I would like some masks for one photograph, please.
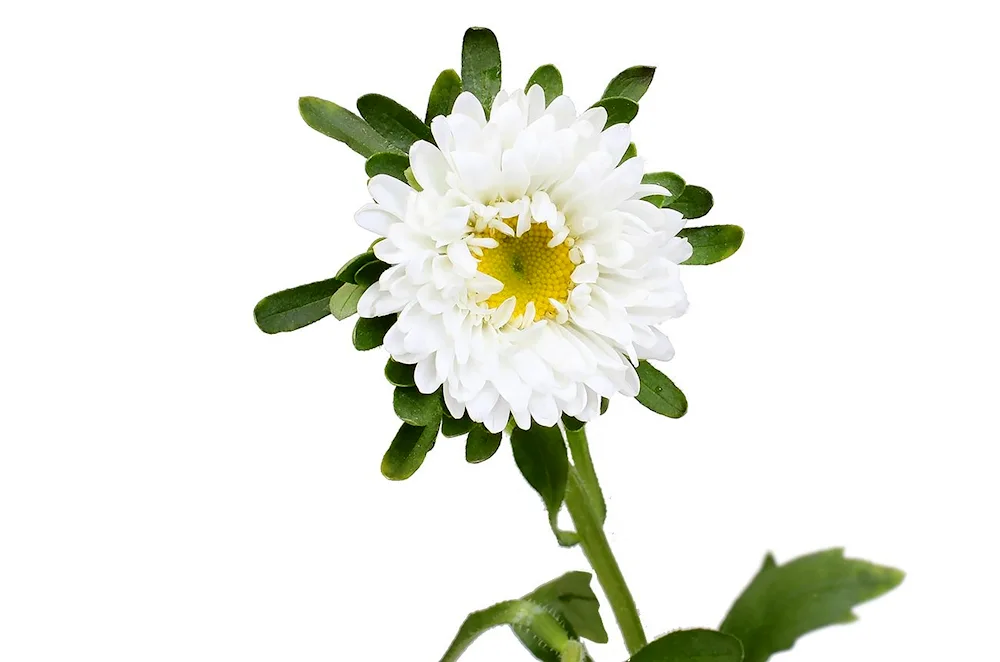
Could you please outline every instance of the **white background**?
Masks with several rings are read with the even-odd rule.
[[[586,561],[554,545],[539,499],[519,477],[506,446],[486,465],[466,466],[460,443],[442,439],[414,478],[398,485],[379,476],[379,461],[396,427],[380,349],[361,355],[350,347],[350,325],[329,319],[294,334],[266,337],[253,324],[251,309],[265,293],[327,277],[371,240],[351,219],[367,198],[361,158],[301,123],[295,99],[308,93],[349,105],[363,92],[382,91],[423,114],[427,91],[440,69],[458,67],[462,33],[468,25],[488,24],[500,37],[506,86],[519,87],[538,64],[556,62],[579,107],[594,101],[613,74],[635,63],[660,67],[633,129],[642,156],[714,191],[717,205],[706,222],[742,224],[748,235],[742,251],[722,265],[686,269],[690,314],[667,326],[678,355],[666,368],[692,401],[688,417],[672,422],[621,399],[592,430],[593,450],[609,501],[609,532],[651,636],[680,627],[715,626],[769,548],[782,560],[826,546],[905,569],[910,576],[897,592],[859,609],[860,622],[811,635],[779,660],[993,659],[998,571],[996,458],[998,181],[997,16],[990,2],[492,3],[178,2],[11,2],[0,11],[0,141],[2,447],[0,451],[0,660],[38,660],[437,660],[467,612],[524,592]],[[530,659],[506,631],[494,631],[468,652],[469,662]],[[603,607],[612,642],[590,648],[600,662],[626,657],[607,606]]]

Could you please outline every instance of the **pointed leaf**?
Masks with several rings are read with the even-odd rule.
[[[395,386],[410,387],[415,386],[414,375],[416,365],[400,363],[391,358],[387,362],[385,369],[385,374],[387,381]]]
[[[483,462],[491,458],[497,451],[501,443],[502,437],[501,433],[491,433],[482,424],[475,424],[469,432],[466,442],[466,458],[467,462],[474,464]]]
[[[693,250],[692,256],[682,264],[695,265],[706,265],[716,263],[733,255],[741,247],[744,237],[744,232],[741,227],[734,225],[718,225],[682,229],[677,235],[687,239],[691,245]]]
[[[635,399],[649,409],[659,414],[672,418],[680,418],[686,413],[688,405],[686,398],[670,379],[646,361],[641,361],[637,370],[640,380],[640,390]]]
[[[354,328],[352,338],[355,348],[360,351],[366,351],[381,346],[385,335],[395,322],[398,317],[394,314],[381,317],[369,318],[359,317]]]
[[[342,321],[357,313],[357,304],[367,287],[350,283],[346,283],[340,288],[336,292],[331,298],[329,304],[330,311],[337,319]]]
[[[761,569],[732,607],[719,629],[740,639],[744,645],[746,662],[763,662],[775,653],[792,648],[798,638],[810,632],[830,625],[848,623],[857,620],[851,608],[887,593],[902,582],[904,574],[896,569],[844,557],[842,549],[832,549],[797,558],[779,567],[769,555]]]
[[[405,422],[418,426],[432,425],[441,420],[442,416],[442,406],[440,397],[438,393],[426,394],[421,393],[416,387],[398,387],[394,390],[393,401],[394,411],[399,418]]]
[[[551,104],[554,99],[563,94],[563,80],[560,72],[553,64],[546,64],[538,68],[530,77],[525,87],[525,91],[529,90],[533,85],[538,84],[543,90],[545,97],[546,105]]]
[[[382,460],[381,471],[384,476],[391,480],[404,480],[413,475],[422,464],[427,453],[432,448],[437,437],[438,429],[437,424],[425,427],[414,426],[407,423],[403,423]]]
[[[706,189],[699,186],[687,185],[679,196],[675,199],[670,199],[665,206],[675,210],[681,212],[686,219],[691,219],[703,217],[710,211],[713,205],[713,195]]]
[[[438,116],[446,116],[451,113],[455,102],[462,90],[462,81],[458,73],[451,69],[442,72],[435,81],[431,89],[425,118],[426,124],[430,125],[433,119]]]
[[[370,250],[352,258],[341,267],[334,278],[347,283],[356,283],[355,277],[358,270],[365,265],[369,263],[377,260],[373,252]]]
[[[744,659],[741,643],[737,638],[720,632],[704,629],[692,629],[672,632],[651,642],[630,658],[628,662],[740,662]]]
[[[686,185],[684,180],[680,176],[670,172],[657,172],[645,174],[642,179],[642,183],[647,184],[655,184],[665,187],[671,194],[671,196],[657,195],[645,197],[645,200],[659,207],[663,207],[666,202],[675,200],[681,195]]]
[[[444,415],[442,419],[442,434],[446,437],[452,438],[468,434],[475,424],[467,413],[458,419],[453,418],[447,410],[444,410]]]
[[[511,432],[511,443],[516,464],[527,481],[541,496],[548,512],[549,523],[560,545],[571,546],[579,541],[575,533],[560,530],[557,525],[557,517],[565,496],[568,473],[568,459],[566,445],[561,432],[557,426],[547,427],[534,424],[529,430],[523,430],[518,427]]]
[[[419,139],[433,143],[433,137],[429,128],[424,122],[408,109],[392,99],[380,94],[366,94],[358,99],[357,106],[360,114],[368,124],[399,150],[407,154],[410,146]]]
[[[492,104],[494,99],[501,89],[501,61],[499,47],[496,37],[492,31],[486,28],[473,27],[467,30],[464,37],[462,51],[462,68],[461,77],[464,90],[473,93],[483,106],[487,118],[489,118]]]
[[[629,99],[621,97],[613,97],[600,100],[592,107],[603,107],[607,111],[608,117],[604,127],[607,128],[622,123],[630,123],[636,116],[639,108],[637,103]]]
[[[304,285],[274,293],[262,299],[254,308],[254,318],[259,328],[266,333],[271,334],[296,330],[313,323],[330,314],[329,302],[332,296],[343,286],[342,282],[334,278]]]
[[[366,173],[369,177],[373,177],[379,174],[385,174],[393,177],[401,181],[406,182],[405,172],[409,165],[409,159],[405,155],[388,152],[378,152],[367,159],[365,166]]]
[[[352,149],[366,158],[378,152],[399,151],[370,126],[367,122],[350,111],[332,102],[314,97],[302,97],[299,101],[300,114],[310,127],[328,136],[346,144]]]
[[[543,605],[558,613],[571,629],[571,634],[599,643],[608,643],[608,635],[599,612],[600,603],[591,586],[591,573],[579,571],[571,571],[537,588],[524,597],[528,600]]]
[[[602,99],[617,97],[627,98],[637,103],[647,91],[654,77],[655,67],[643,66],[634,66],[623,71],[613,78],[602,95]]]

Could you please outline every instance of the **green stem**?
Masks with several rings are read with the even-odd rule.
[[[471,613],[462,625],[452,643],[442,658],[440,662],[455,662],[481,634],[494,627],[505,625],[520,626],[528,629],[549,647],[559,653],[563,653],[569,646],[572,657],[572,641],[563,627],[556,618],[542,607],[525,600],[511,600],[496,604],[486,609]]]
[[[567,426],[566,435],[573,462],[585,487],[602,526],[606,516],[606,504],[594,467],[584,427],[572,431]]]
[[[647,643],[635,603],[611,549],[595,507],[592,503],[584,480],[576,467],[570,467],[566,497],[566,504],[580,539],[581,546],[610,604],[629,653],[633,655]]]

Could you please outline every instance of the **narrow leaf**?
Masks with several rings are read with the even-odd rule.
[[[367,122],[350,111],[332,102],[314,97],[302,97],[299,101],[300,114],[310,127],[347,145],[352,149],[366,158],[376,153],[398,150],[370,126]]]
[[[441,427],[441,431],[444,436],[450,438],[457,437],[468,434],[475,424],[467,413],[458,419],[453,418],[447,410],[444,410]]]
[[[403,423],[382,460],[381,471],[384,476],[391,480],[404,480],[413,475],[423,462],[426,455],[432,447],[437,436],[438,426],[434,425],[424,427],[414,426],[407,423]]]
[[[687,239],[691,245],[693,250],[692,256],[686,260],[683,264],[696,265],[706,265],[716,263],[733,255],[740,247],[744,238],[744,232],[741,227],[734,225],[716,225],[681,229],[678,235]]]
[[[525,600],[510,600],[471,614],[466,618],[445,654],[440,662],[455,662],[471,645],[480,635],[492,628],[504,625],[517,625],[537,640],[543,642],[548,649],[560,651],[566,648],[570,641],[570,637],[559,621],[542,606]]]
[[[473,93],[483,106],[487,118],[489,118],[492,104],[501,87],[501,61],[498,43],[495,34],[490,29],[473,27],[467,30],[463,40],[461,77],[464,90]]]
[[[366,351],[381,346],[385,335],[396,321],[396,315],[389,315],[380,317],[370,318],[359,317],[354,328],[352,338],[355,348],[360,351]]]
[[[641,361],[637,370],[640,380],[640,390],[636,398],[642,405],[659,414],[672,418],[680,418],[686,413],[688,405],[686,398],[670,379],[646,361]]]
[[[896,569],[844,557],[842,549],[832,549],[797,558],[783,565],[776,565],[770,556],[728,613],[720,629],[740,639],[744,645],[746,662],[763,662],[775,653],[792,648],[798,638],[810,632],[830,625],[848,623],[857,620],[851,608],[887,593],[902,582],[904,574]]]
[[[706,189],[699,186],[687,185],[679,196],[675,199],[671,199],[665,206],[675,210],[681,212],[686,219],[691,219],[703,217],[710,211],[713,205],[713,195]]]
[[[400,363],[391,358],[387,362],[385,369],[385,375],[388,382],[395,386],[410,387],[415,386],[414,375],[416,365]]]
[[[365,265],[369,263],[377,260],[373,252],[370,250],[352,258],[341,267],[334,278],[347,283],[356,283],[355,277],[358,270]]]
[[[337,319],[342,321],[357,313],[357,304],[367,287],[348,283],[338,289],[329,302],[329,307],[331,312]]]
[[[271,334],[296,330],[313,323],[330,314],[329,302],[331,297],[343,286],[342,282],[334,278],[304,285],[274,293],[262,299],[254,308],[254,318],[259,328],[266,333]]]
[[[501,433],[491,433],[482,424],[475,424],[469,432],[466,442],[466,458],[467,462],[474,464],[483,462],[491,458],[497,451],[501,443],[502,437]]]
[[[686,185],[684,180],[680,176],[670,172],[657,172],[645,174],[642,179],[642,183],[647,184],[655,184],[665,187],[671,194],[671,196],[655,195],[643,199],[659,207],[663,207],[666,202],[676,200],[682,193]]]
[[[399,418],[405,422],[418,426],[432,425],[441,420],[442,414],[441,400],[438,393],[426,394],[421,393],[416,387],[398,387],[394,390],[393,401],[394,411]]]
[[[526,91],[536,84],[542,88],[545,96],[546,105],[551,104],[554,99],[563,94],[563,80],[560,72],[553,64],[546,64],[538,68],[530,77],[525,87]]]
[[[744,659],[741,643],[737,638],[720,632],[704,629],[692,629],[672,632],[651,642],[630,658],[628,662],[740,662]]]
[[[643,66],[634,66],[623,71],[613,78],[602,95],[602,99],[617,97],[626,98],[638,102],[647,91],[654,77],[655,67]]]
[[[367,159],[365,166],[366,174],[370,177],[380,174],[385,174],[393,177],[401,181],[406,182],[405,172],[409,165],[409,160],[407,156],[390,152],[378,152]]]
[[[620,97],[613,97],[600,100],[592,107],[602,107],[607,111],[608,117],[605,124],[605,128],[613,126],[618,124],[631,122],[636,116],[639,108],[636,102],[626,98]]]
[[[432,120],[437,116],[448,115],[452,112],[455,101],[462,90],[462,81],[458,73],[450,69],[442,72],[438,77],[432,87],[429,97],[425,119],[426,124],[430,125]]]
[[[433,137],[428,126],[411,111],[392,99],[379,94],[366,94],[358,99],[357,106],[360,114],[368,124],[399,150],[407,154],[410,146],[419,139],[433,143]]]
[[[579,541],[575,533],[560,530],[557,525],[557,517],[565,496],[568,473],[568,459],[566,445],[561,432],[557,426],[545,427],[535,424],[528,431],[516,427],[511,433],[511,443],[516,464],[527,481],[541,496],[548,512],[549,523],[560,545],[570,546]]]

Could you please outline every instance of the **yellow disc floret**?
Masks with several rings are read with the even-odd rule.
[[[489,297],[485,303],[491,308],[497,308],[510,297],[515,297],[516,301],[512,319],[523,315],[529,302],[534,302],[536,320],[556,317],[556,309],[549,300],[553,299],[565,304],[572,286],[571,275],[575,267],[569,257],[570,245],[565,241],[553,247],[548,246],[554,234],[545,223],[533,223],[528,231],[519,237],[511,237],[492,228],[479,235],[496,239],[498,247],[484,249],[478,267],[479,271],[495,278],[503,283],[503,289]],[[509,219],[508,224],[513,227],[513,219]]]

